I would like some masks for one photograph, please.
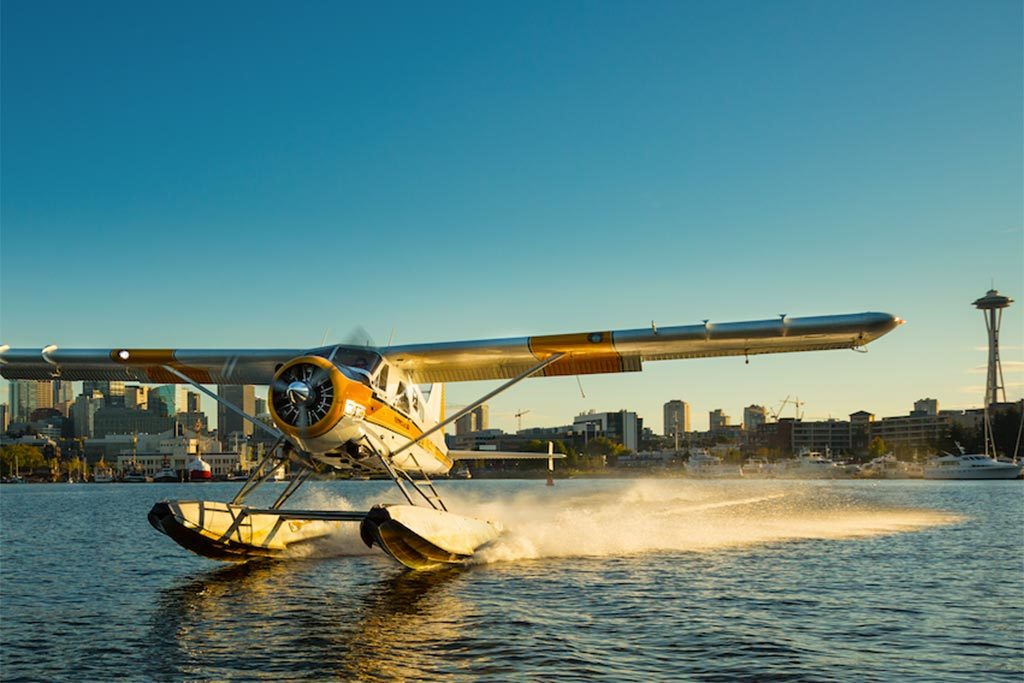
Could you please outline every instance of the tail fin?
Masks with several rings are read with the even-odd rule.
[[[431,386],[428,397],[425,403],[425,411],[428,421],[436,423],[445,420],[445,388],[443,383],[436,383]]]

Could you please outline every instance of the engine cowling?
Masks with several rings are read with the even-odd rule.
[[[312,453],[325,453],[336,449],[345,443],[362,437],[362,419],[370,402],[372,392],[370,388],[358,380],[346,376],[340,368],[325,358],[311,355],[296,358],[283,365],[275,374],[268,396],[268,406],[275,425],[283,432],[297,441],[302,448]]]

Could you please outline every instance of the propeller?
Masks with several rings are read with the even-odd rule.
[[[271,398],[275,413],[288,424],[301,430],[308,428],[322,419],[329,413],[334,401],[334,386],[329,369],[322,368],[310,362],[299,361],[280,371],[271,384]]]
[[[376,345],[371,334],[362,326],[357,324],[351,328],[340,344],[344,346],[361,347],[375,347]]]

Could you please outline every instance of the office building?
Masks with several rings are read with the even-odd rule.
[[[690,416],[690,407],[688,403],[679,399],[666,402],[663,407],[663,432],[665,436],[673,437],[691,431]]]
[[[54,404],[54,382],[49,380],[12,380],[9,384],[9,390],[11,414],[10,421],[27,423],[32,412],[40,408],[51,408]]]
[[[767,420],[767,411],[765,407],[757,405],[751,405],[744,408],[743,425],[743,429],[748,432],[755,432],[759,426],[765,424]]]
[[[83,387],[81,395],[92,396],[96,391],[104,396],[107,405],[123,407],[125,404],[125,383],[120,381],[83,381]]]
[[[147,387],[136,385],[128,385],[124,387],[125,407],[131,409],[146,410],[148,405],[148,391]]]
[[[639,449],[640,437],[643,429],[642,420],[635,412],[621,410],[616,412],[605,412],[599,413],[591,411],[575,416],[573,424],[573,428],[576,439],[576,443],[584,445],[590,439],[602,436],[619,443],[635,452]]]
[[[148,393],[147,408],[150,412],[165,415],[172,416],[176,415],[178,411],[185,408],[185,388],[179,385],[164,385],[151,388]]]
[[[96,391],[91,395],[81,395],[76,398],[71,410],[71,415],[74,425],[74,432],[77,437],[91,438],[95,436],[95,414],[105,406],[105,398],[100,392]]]
[[[713,433],[731,424],[731,417],[724,413],[723,409],[716,409],[709,413],[709,430]]]
[[[233,411],[227,409],[222,404],[218,403],[217,423],[218,437],[225,443],[232,433],[240,433],[245,437],[252,436],[254,428],[252,424]],[[218,396],[249,415],[253,415],[255,411],[255,388],[251,385],[219,385],[217,389]]]

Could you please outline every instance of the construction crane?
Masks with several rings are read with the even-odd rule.
[[[792,404],[794,407],[794,414],[797,420],[802,419],[803,415],[801,408],[806,403],[800,401],[798,397],[794,397],[791,401],[790,396],[787,395],[783,400],[775,411],[770,411],[770,414],[773,420],[777,422],[783,411],[788,404]]]
[[[525,410],[521,410],[515,413],[514,412],[514,416],[517,420],[517,432],[522,430],[522,416],[527,414],[531,412],[529,408]]]

